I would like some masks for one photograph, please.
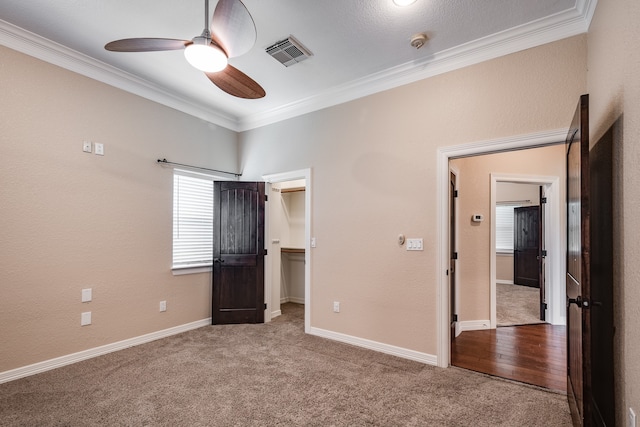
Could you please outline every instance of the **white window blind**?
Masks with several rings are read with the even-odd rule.
[[[514,209],[520,206],[511,204],[511,205],[506,204],[502,205],[498,204],[496,206],[496,252],[513,252],[514,246]]]
[[[178,170],[174,170],[173,224],[173,268],[182,268],[204,266],[212,265],[213,223],[213,176],[204,175],[198,176],[184,174]]]

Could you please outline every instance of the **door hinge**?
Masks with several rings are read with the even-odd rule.
[[[264,256],[267,256],[268,254],[268,250],[266,249],[264,249]]]
[[[453,321],[456,322],[458,321],[458,316],[459,315],[455,314],[453,316]]]
[[[269,195],[265,194],[265,201],[268,201],[268,196]]]
[[[454,192],[453,197],[456,198],[457,198],[459,193],[458,190],[454,190]]]
[[[267,303],[264,303],[264,308],[266,311],[267,307]]]
[[[546,257],[547,255],[547,250],[543,250],[541,251],[542,257]]]
[[[542,197],[540,201],[541,204],[545,204],[547,203],[547,199],[546,197]]]
[[[456,252],[455,251],[452,255],[452,259],[454,260],[458,260],[458,253]]]

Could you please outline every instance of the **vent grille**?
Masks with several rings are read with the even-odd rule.
[[[304,60],[312,56],[311,52],[292,36],[289,36],[288,38],[278,42],[269,47],[266,48],[266,52],[278,61],[287,67],[288,67]]]

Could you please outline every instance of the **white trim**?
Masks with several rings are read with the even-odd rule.
[[[272,319],[281,315],[282,315],[282,314],[281,310],[278,310],[274,311],[270,313],[271,317],[271,319]]]
[[[307,333],[320,337],[336,341],[345,343],[375,351],[415,361],[430,365],[437,366],[437,358],[433,355],[395,346],[366,339],[326,330],[320,328],[312,327]]]
[[[459,327],[459,332],[480,330],[484,330],[491,329],[491,324],[490,320],[473,320],[469,321],[458,321]]]
[[[212,267],[210,264],[209,266],[189,267],[172,267],[172,274],[175,276],[204,273],[208,273],[212,272]]]
[[[123,90],[204,120],[229,129],[236,130],[237,124],[236,118],[220,110],[214,109],[209,105],[197,103],[165,88],[119,69],[21,28],[0,19],[0,44],[49,63]]]
[[[512,280],[502,280],[496,279],[495,282],[496,284],[500,284],[513,285],[514,283],[514,281]]]
[[[577,0],[575,7],[545,18],[506,30],[432,55],[420,61],[410,62],[327,90],[320,94],[264,111],[242,117],[235,117],[210,106],[195,102],[167,89],[56,43],[0,19],[0,44],[45,61],[213,123],[235,131],[245,131],[339,104],[492,59],[587,32],[598,0]]]
[[[285,303],[289,302],[299,304],[305,304],[305,298],[293,297],[287,297],[285,298],[281,298],[281,303]]]
[[[449,159],[453,158],[486,153],[504,151],[555,144],[565,140],[567,129],[556,129],[558,130],[546,131],[523,135],[438,148],[436,156],[437,186],[437,239],[438,243],[437,254],[438,271],[436,278],[438,284],[436,296],[437,300],[436,310],[437,326],[437,358],[439,367],[448,367],[450,362],[450,339],[448,277],[446,273],[449,261],[448,246],[449,235],[448,212]]]
[[[26,377],[103,355],[171,336],[188,331],[206,326],[211,325],[211,318],[206,318],[201,320],[155,332],[98,347],[44,361],[0,373],[0,384]]]
[[[239,119],[238,126],[241,131],[249,130],[360,98],[489,60],[587,32],[592,15],[585,15],[592,9],[583,7],[583,3],[597,0],[577,0],[577,7],[563,11],[551,16],[487,36],[447,50],[436,53],[422,60],[409,62],[324,91],[319,94]]]
[[[305,179],[305,229],[304,233],[305,239],[305,294],[304,298],[305,312],[305,333],[309,333],[311,316],[311,229],[312,225],[311,221],[312,217],[311,215],[312,207],[311,203],[312,183],[312,168],[307,168],[288,172],[269,174],[263,175],[263,179],[269,184],[273,183],[291,181],[301,179]],[[271,273],[265,279],[265,300],[271,297],[272,286],[271,281]],[[267,295],[267,288],[269,293]]]
[[[562,243],[561,220],[560,177],[554,176],[546,176],[492,173],[490,177],[491,183],[490,205],[492,210],[491,227],[491,250],[490,267],[491,301],[490,305],[491,327],[497,327],[496,311],[496,257],[495,248],[496,238],[495,209],[497,201],[497,182],[503,182],[540,185],[544,185],[548,202],[545,206],[545,236],[546,248],[549,254],[546,264],[545,275],[545,289],[548,306],[546,313],[546,321],[555,325],[563,325],[567,322],[562,312],[564,305],[563,278],[560,273],[563,269],[563,260],[565,252]]]

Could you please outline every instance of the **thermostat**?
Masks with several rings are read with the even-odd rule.
[[[475,222],[482,222],[484,218],[483,219],[483,215],[479,214],[473,214],[472,217],[472,221]]]

